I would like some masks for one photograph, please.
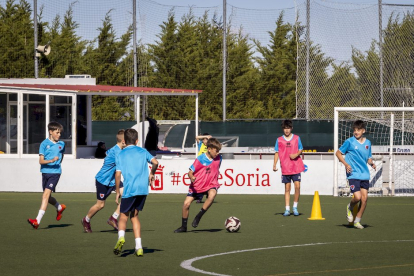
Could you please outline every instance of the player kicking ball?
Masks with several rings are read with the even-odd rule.
[[[106,156],[102,167],[95,177],[96,187],[96,193],[97,201],[89,210],[87,214],[81,221],[83,228],[85,233],[92,233],[90,222],[92,218],[97,213],[104,208],[106,199],[115,189],[115,159],[125,146],[124,137],[124,130],[122,129],[118,131],[116,136],[117,144],[111,148],[106,152]],[[116,230],[118,230],[118,217],[120,213],[120,208],[118,204],[116,209],[112,216],[110,216],[106,222]],[[122,182],[121,183],[121,194],[123,189]]]
[[[375,171],[376,167],[372,159],[371,142],[363,136],[366,130],[366,124],[362,120],[358,120],[353,123],[353,132],[354,136],[346,140],[336,153],[338,160],[343,163],[346,169],[346,173],[351,192],[354,196],[351,201],[347,206],[346,215],[348,222],[354,222],[354,227],[358,229],[363,229],[364,227],[360,222],[366,208],[367,204],[369,185],[370,175],[367,162]],[[354,206],[359,203],[360,203],[358,212],[354,221],[353,212],[352,211]]]
[[[195,229],[197,227],[202,217],[212,204],[217,194],[217,191],[220,185],[218,184],[219,170],[221,164],[222,158],[219,154],[221,147],[220,142],[215,138],[210,138],[207,142],[207,152],[199,155],[191,166],[188,174],[191,181],[188,193],[182,208],[182,226],[175,230],[174,233],[178,233],[187,232],[187,224],[190,206],[193,201],[200,199],[206,194],[208,195],[200,211],[193,220],[192,225]]]

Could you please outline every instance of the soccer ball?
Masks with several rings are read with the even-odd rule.
[[[240,227],[241,227],[241,223],[239,219],[236,217],[232,216],[228,218],[227,218],[225,222],[225,227],[228,232],[235,232],[239,231]]]

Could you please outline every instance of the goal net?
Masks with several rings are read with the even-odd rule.
[[[365,137],[371,141],[372,147],[373,160],[376,165],[376,171],[368,166],[370,171],[370,183],[369,194],[381,196],[414,196],[414,107],[382,107],[336,107],[334,117],[334,152],[336,152],[345,140],[353,136],[352,123],[357,120],[363,120],[366,124],[366,128]],[[346,177],[345,166],[335,158],[334,173],[334,196],[341,196],[350,195],[350,191]]]

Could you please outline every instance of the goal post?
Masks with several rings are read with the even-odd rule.
[[[375,195],[382,196],[386,195],[405,196],[414,196],[414,107],[334,107],[334,154],[335,154],[344,141],[353,136],[353,132],[352,125],[355,120],[363,120],[366,124],[366,131],[365,136],[372,142],[372,149],[373,159],[377,168],[376,172],[370,167],[370,186],[369,193]],[[345,168],[334,155],[334,196],[349,195],[350,191],[347,182]]]

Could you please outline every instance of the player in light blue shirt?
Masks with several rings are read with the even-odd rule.
[[[141,225],[138,216],[139,212],[143,210],[146,198],[149,192],[148,186],[153,184],[154,180],[154,175],[158,166],[158,161],[147,150],[137,146],[138,140],[138,132],[134,129],[127,129],[124,134],[126,147],[116,158],[116,172],[115,176],[116,186],[116,203],[119,204],[118,201],[121,195],[120,191],[121,173],[124,179],[124,189],[120,206],[120,211],[118,240],[114,249],[114,254],[117,255],[122,252],[122,248],[125,242],[125,236],[126,224],[129,216],[133,225],[133,229],[135,238],[135,251],[134,255],[138,256],[143,256],[143,252],[141,240]],[[148,163],[152,164],[151,172],[148,175]]]
[[[117,144],[113,147],[106,151],[106,156],[102,167],[95,177],[96,187],[96,194],[97,202],[89,210],[87,214],[81,221],[84,230],[87,234],[92,232],[91,228],[90,221],[95,214],[105,207],[105,202],[108,197],[115,189],[115,171],[116,167],[115,163],[115,159],[125,146],[124,137],[124,130],[122,129],[118,131],[116,136]],[[115,212],[109,218],[106,222],[110,225],[116,230],[118,230],[118,217],[120,213],[120,208],[118,204]],[[123,189],[121,184],[121,194]]]
[[[354,196],[353,197],[347,207],[347,218],[348,222],[354,222],[354,227],[360,229],[364,228],[360,222],[367,204],[370,175],[367,162],[375,171],[376,167],[372,159],[371,146],[371,142],[363,136],[366,130],[366,124],[362,120],[358,120],[353,123],[354,136],[346,140],[336,153],[338,160],[343,163],[346,169],[347,178],[349,183],[350,189]],[[352,213],[353,208],[358,203],[360,204],[358,213],[357,214],[355,220]]]
[[[57,213],[56,220],[61,220],[63,211],[67,208],[64,204],[59,204],[55,198],[50,195],[54,192],[61,175],[61,164],[63,160],[65,149],[65,144],[63,141],[59,141],[63,127],[60,123],[54,122],[50,122],[48,125],[49,137],[42,142],[39,149],[39,163],[41,166],[43,195],[42,196],[42,202],[36,219],[28,219],[29,224],[35,229],[37,229],[46,210],[48,205],[48,203],[56,207]]]

